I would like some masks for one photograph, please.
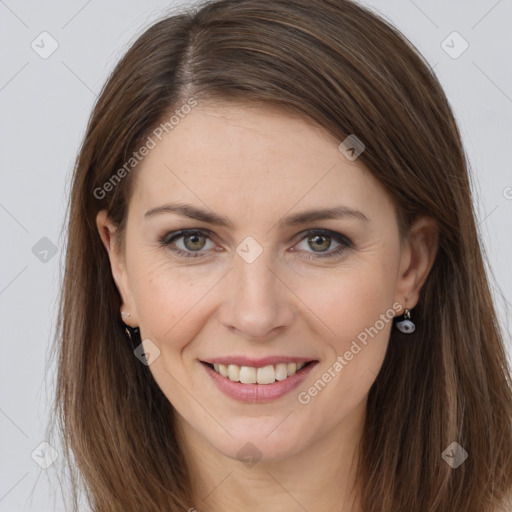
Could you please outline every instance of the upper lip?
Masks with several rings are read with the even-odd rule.
[[[311,358],[288,356],[270,356],[262,358],[253,358],[245,356],[227,356],[223,357],[216,357],[203,360],[203,362],[214,364],[222,364],[227,365],[231,364],[240,366],[255,367],[259,368],[280,363],[307,363],[305,362],[316,361]]]

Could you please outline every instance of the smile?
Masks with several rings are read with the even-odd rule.
[[[297,359],[285,356],[271,357],[260,359],[253,359],[241,356],[217,358],[210,361],[199,361],[216,388],[229,398],[246,403],[261,403],[270,402],[286,396],[303,383],[319,362],[318,360],[309,360],[305,358]]]
[[[289,363],[281,363],[259,367],[245,366],[235,365],[237,364],[206,363],[217,373],[233,382],[239,382],[243,384],[260,384],[264,385],[271,384],[277,381],[282,381],[293,375],[310,363],[300,362],[291,362]]]

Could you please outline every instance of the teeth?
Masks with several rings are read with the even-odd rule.
[[[224,377],[228,378],[234,382],[240,382],[244,384],[269,384],[286,379],[287,377],[291,376],[304,367],[307,363],[280,363],[259,368],[244,366],[232,365],[234,364],[227,365],[214,363],[213,366],[215,371]]]
[[[288,375],[287,370],[287,364],[285,363],[280,363],[275,366],[275,378],[280,381],[286,379]]]
[[[257,369],[257,383],[260,384],[269,384],[275,382],[275,371],[274,366],[271,365],[260,368]]]
[[[218,370],[221,375],[225,377],[228,377],[228,367],[227,365],[219,364],[219,370]],[[214,366],[215,368],[215,365]]]
[[[257,375],[257,369],[252,367],[241,366],[239,372],[240,382],[246,384],[252,384],[256,383]]]
[[[237,382],[240,380],[239,378],[241,367],[237,365],[229,365],[228,368],[228,378],[232,381]]]

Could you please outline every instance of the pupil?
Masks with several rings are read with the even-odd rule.
[[[316,243],[319,239],[322,240],[323,238],[324,242],[323,247],[320,248],[323,249],[328,249],[328,248],[330,244],[330,238],[323,235],[312,235],[314,236],[310,237],[310,242],[313,241]],[[321,251],[316,251],[319,252],[323,252]],[[313,246],[312,248],[315,250]]]
[[[186,247],[191,250],[196,250],[200,249],[205,246],[204,245],[204,241],[203,239],[203,244],[199,243],[199,246],[193,245],[196,244],[198,239],[205,238],[201,235],[188,235],[184,237],[184,242]],[[197,241],[195,242],[193,241],[191,247],[187,242],[187,240],[195,239]]]

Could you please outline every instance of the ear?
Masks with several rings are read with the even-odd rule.
[[[114,235],[117,229],[114,223],[108,217],[107,210],[101,210],[96,217],[96,222],[99,234],[104,246],[107,251],[110,262],[112,275],[120,295],[122,303],[120,313],[129,313],[131,316],[122,315],[122,319],[124,323],[132,327],[138,327],[138,321],[127,274],[124,256],[118,245],[116,237]]]
[[[434,263],[438,248],[438,227],[436,222],[433,218],[426,216],[420,216],[413,223],[409,231],[408,237],[404,242],[401,255],[399,273],[395,299],[406,308],[411,309],[418,303],[421,289]]]

